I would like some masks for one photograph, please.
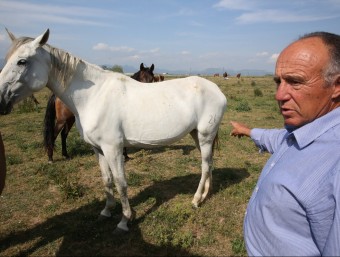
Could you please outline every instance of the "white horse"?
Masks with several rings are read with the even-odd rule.
[[[154,147],[168,145],[179,140],[190,133],[201,153],[202,163],[202,173],[200,181],[192,202],[196,207],[205,200],[212,183],[212,165],[213,147],[217,137],[218,129],[226,108],[226,98],[217,85],[205,79],[196,76],[180,79],[175,79],[145,86],[127,76],[102,69],[73,56],[67,52],[46,44],[49,36],[49,30],[34,39],[25,37],[17,38],[7,30],[8,34],[12,41],[12,45],[6,57],[7,62],[0,75],[0,114],[7,114],[11,112],[14,104],[46,86],[67,105],[75,115],[77,128],[85,141],[92,145],[98,157],[107,198],[105,207],[101,212],[101,216],[111,217],[110,209],[114,206],[113,182],[119,193],[122,206],[123,217],[117,226],[116,231],[129,231],[127,222],[133,218],[133,212],[129,204],[127,193],[127,184],[124,170],[123,147]]]

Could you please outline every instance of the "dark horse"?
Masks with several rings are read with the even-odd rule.
[[[48,101],[44,121],[44,146],[46,151],[48,155],[48,160],[51,164],[53,161],[53,153],[56,139],[61,131],[62,154],[65,158],[69,158],[67,151],[66,141],[68,134],[72,127],[75,121],[75,116],[63,102],[53,94],[52,94]],[[145,83],[150,83],[154,81],[154,76],[153,72],[154,68],[154,64],[151,65],[151,67],[144,67],[144,63],[140,63],[140,70],[130,77],[136,80]],[[126,148],[124,148],[124,156],[127,161],[129,158],[127,154]]]

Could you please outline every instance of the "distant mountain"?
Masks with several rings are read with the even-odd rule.
[[[234,76],[239,73],[240,73],[245,76],[259,76],[272,75],[273,73],[268,71],[262,70],[249,69],[237,70],[223,70],[219,68],[209,68],[202,70],[193,70],[189,71],[181,70],[171,70],[159,68],[156,65],[154,73],[158,74],[162,74],[162,73],[166,74],[181,75],[212,75],[218,72],[221,76],[224,72],[227,72],[230,76]],[[126,66],[122,66],[124,73],[128,73],[128,74],[137,72],[139,70],[139,66],[138,68],[131,66],[124,65]]]
[[[255,70],[250,69],[238,70],[223,70],[219,68],[209,68],[202,70],[193,70],[189,71],[183,70],[171,70],[159,68],[156,65],[154,73],[157,74],[161,74],[184,75],[212,75],[218,72],[221,76],[224,72],[227,72],[229,76],[234,76],[238,73],[240,73],[245,76],[260,76],[271,75],[274,73],[263,70]],[[130,65],[126,65],[122,66],[124,73],[131,74],[136,73],[139,69],[139,65],[138,67],[128,66]],[[2,69],[5,64],[5,60],[4,58],[0,58],[0,69]],[[113,66],[112,65],[106,65],[104,66],[111,67]]]

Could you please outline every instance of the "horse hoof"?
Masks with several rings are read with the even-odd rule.
[[[199,207],[200,206],[196,203],[192,203],[192,208],[194,209],[198,209]]]
[[[109,219],[111,217],[108,217],[103,215],[99,215],[97,220],[100,221],[105,221]]]
[[[50,160],[49,159],[48,164],[53,164],[53,162],[54,161]]]
[[[129,233],[129,231],[124,230],[118,227],[116,227],[116,229],[111,233],[115,236],[121,236],[128,235]]]

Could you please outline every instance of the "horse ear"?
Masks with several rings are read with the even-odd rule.
[[[150,68],[151,72],[153,72],[154,68],[154,64],[152,64]]]
[[[144,64],[142,62],[140,65],[140,70],[144,70]]]
[[[35,39],[34,38],[33,44],[38,45],[36,46],[41,46],[45,45],[48,40],[49,36],[49,29],[47,29],[44,34],[43,34],[39,36]]]
[[[6,28],[5,28],[12,42],[17,38]]]

